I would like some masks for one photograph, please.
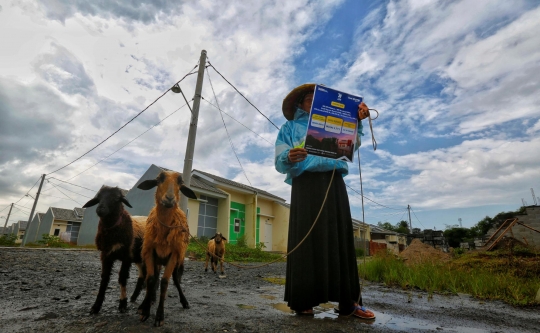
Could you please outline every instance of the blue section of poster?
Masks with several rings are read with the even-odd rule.
[[[323,86],[317,85],[315,89],[307,132],[304,147],[308,152],[308,154],[330,158],[349,162],[353,162],[354,151],[354,147],[356,143],[358,124],[358,107],[364,98],[342,92]]]

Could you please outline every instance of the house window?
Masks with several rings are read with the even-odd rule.
[[[234,231],[235,233],[239,233],[240,231],[240,220],[239,218],[235,218],[234,221]]]
[[[200,202],[199,207],[198,225],[197,232],[197,236],[200,237],[204,236],[209,237],[214,236],[217,231],[218,202],[218,199],[201,195],[200,199],[205,200]]]
[[[54,232],[54,236],[59,236],[60,230],[61,229],[55,229]]]

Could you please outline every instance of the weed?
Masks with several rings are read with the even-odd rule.
[[[510,265],[508,260],[509,254],[504,252],[494,253],[467,253],[446,264],[426,263],[408,266],[402,261],[394,256],[386,254],[378,254],[371,261],[359,265],[359,274],[368,280],[408,288],[417,288],[427,291],[430,299],[434,292],[443,293],[466,293],[482,299],[499,299],[514,305],[531,305],[536,304],[535,295],[540,286],[540,263],[537,257],[517,257],[514,250]]]
[[[17,238],[17,235],[13,234],[5,234],[0,236],[0,246],[15,246]]]

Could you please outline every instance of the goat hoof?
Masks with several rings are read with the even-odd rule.
[[[164,320],[158,321],[156,320],[154,324],[156,326],[154,327],[159,327],[163,326],[164,322]]]
[[[90,314],[98,314],[100,312],[101,306],[93,305],[90,311]]]
[[[120,300],[119,308],[118,308],[121,313],[125,313],[127,310],[127,298],[123,299]]]
[[[141,322],[145,322],[149,317],[149,315],[140,315],[140,320]]]
[[[190,309],[190,306],[187,302],[186,304],[182,304],[183,308],[186,309]]]

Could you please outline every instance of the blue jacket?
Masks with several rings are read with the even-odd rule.
[[[336,171],[342,174],[343,177],[348,174],[348,166],[346,162],[318,156],[308,155],[304,161],[295,163],[291,163],[288,159],[288,151],[294,147],[303,147],[308,125],[309,118],[309,114],[298,107],[292,120],[286,122],[281,128],[278,134],[275,145],[275,167],[277,171],[287,175],[285,182],[292,185],[292,178],[299,176],[305,171],[317,172],[332,171],[336,164]],[[360,145],[360,135],[362,135],[363,125],[359,122],[357,142],[355,146],[355,152]]]

